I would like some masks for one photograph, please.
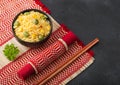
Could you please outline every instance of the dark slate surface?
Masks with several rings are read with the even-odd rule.
[[[120,0],[42,0],[44,4],[48,6],[52,13],[52,15],[59,23],[63,23],[65,24],[86,44],[96,37],[97,37],[100,39],[100,43],[93,47],[92,49],[95,53],[95,59],[96,59],[93,65],[92,65],[86,70],[81,74],[67,84],[68,85],[120,85]]]

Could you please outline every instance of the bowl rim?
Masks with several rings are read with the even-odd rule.
[[[14,18],[12,24],[12,30],[13,34],[17,40],[23,44],[23,43],[34,44],[38,44],[43,42],[47,40],[51,34],[52,32],[53,27],[51,18],[48,16],[48,14],[38,9],[27,9],[25,10],[24,10],[18,13]],[[49,33],[42,41],[32,42],[28,42],[21,39],[16,35],[13,27],[15,22],[21,13],[30,12],[28,11],[33,11],[41,13],[47,16],[47,20],[49,21],[51,29]]]

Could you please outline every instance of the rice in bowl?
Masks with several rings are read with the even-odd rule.
[[[15,35],[20,39],[26,42],[30,42],[30,43],[34,42],[38,42],[43,40],[50,34],[51,30],[51,25],[49,20],[48,19],[48,15],[47,17],[44,13],[32,10],[31,11],[27,11],[19,14],[14,22],[13,27]]]

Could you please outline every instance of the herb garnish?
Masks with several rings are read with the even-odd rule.
[[[4,55],[11,61],[14,60],[19,52],[19,49],[18,48],[13,45],[15,44],[6,44],[6,45],[3,51]]]

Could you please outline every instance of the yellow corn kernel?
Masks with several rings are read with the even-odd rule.
[[[43,34],[45,33],[43,29],[41,29],[40,32],[41,35],[45,35]]]
[[[32,39],[35,39],[37,35],[36,34],[32,34]]]
[[[19,30],[19,32],[23,32],[23,28],[19,28],[18,32]]]
[[[37,17],[36,13],[35,15],[34,13],[33,18],[35,18],[36,20]]]
[[[20,17],[17,19],[21,22],[23,19],[24,18]]]
[[[47,31],[51,30],[50,29],[50,26],[49,25],[46,27]]]

